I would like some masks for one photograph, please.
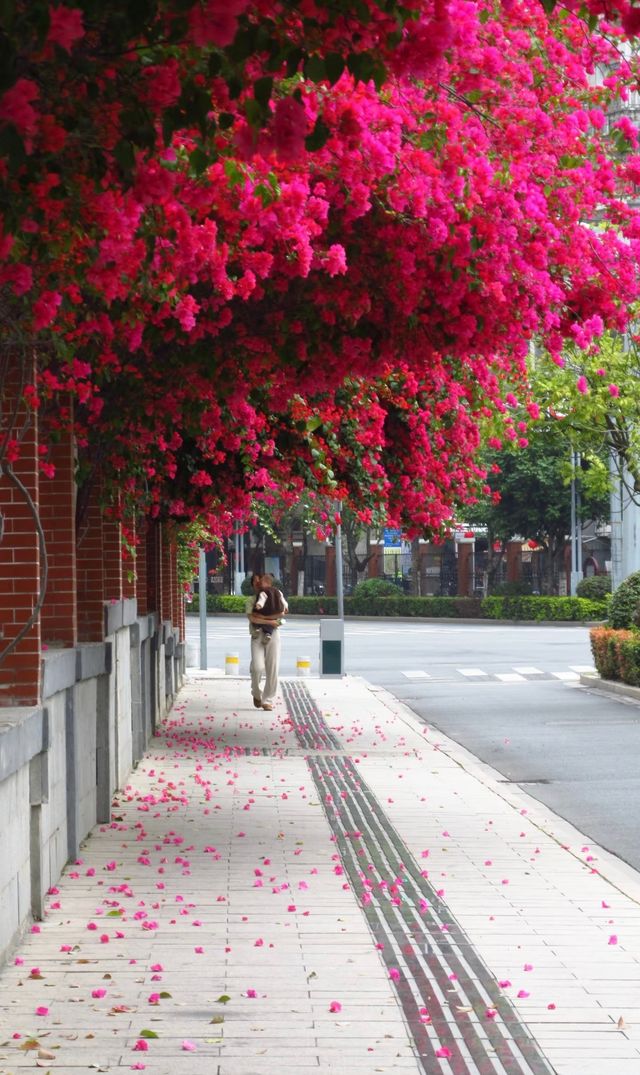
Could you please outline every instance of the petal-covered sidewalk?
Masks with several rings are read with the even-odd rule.
[[[0,1072],[39,1068],[62,1073],[145,1069],[151,1075],[305,1075],[320,1069],[348,1075],[398,1072],[460,1075],[636,1075],[640,1070],[640,882],[633,871],[598,849],[517,789],[508,787],[451,741],[429,730],[397,700],[357,679],[289,681],[273,713],[253,709],[247,681],[204,676],[190,678],[172,713],[114,805],[111,825],[98,826],[49,898],[46,920],[34,928],[0,978]]]

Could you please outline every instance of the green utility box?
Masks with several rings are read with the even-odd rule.
[[[329,677],[338,678],[344,676],[344,620],[337,618],[323,618],[320,622],[320,657],[319,664],[321,677]]]

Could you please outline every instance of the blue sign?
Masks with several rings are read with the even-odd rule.
[[[388,529],[384,528],[384,547],[387,548],[401,549],[402,545],[401,538],[401,531],[396,529]]]

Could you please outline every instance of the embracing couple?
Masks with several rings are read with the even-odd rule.
[[[251,640],[251,661],[250,668],[253,703],[255,707],[270,711],[277,693],[280,655],[280,643],[279,628],[283,617],[289,609],[283,594],[274,586],[273,577],[269,574],[254,574],[250,577],[254,596],[247,601],[247,611]],[[261,681],[264,677],[264,686],[261,687]]]

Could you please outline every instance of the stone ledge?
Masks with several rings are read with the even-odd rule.
[[[9,707],[0,711],[0,783],[29,763],[32,758],[48,748],[48,717],[46,711],[39,707]]]
[[[617,681],[603,679],[597,674],[591,674],[583,673],[579,676],[581,685],[607,693],[627,698],[640,703],[640,687],[636,687]]]

